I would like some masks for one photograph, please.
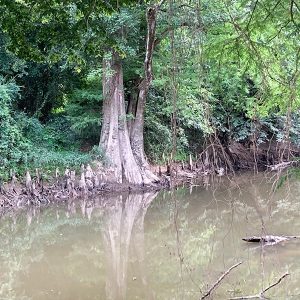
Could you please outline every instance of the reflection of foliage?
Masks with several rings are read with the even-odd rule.
[[[260,254],[260,249],[244,248],[248,245],[242,244],[241,237],[250,234],[259,234],[262,226],[262,218],[266,233],[293,234],[299,229],[300,223],[296,221],[299,217],[299,192],[297,196],[293,191],[299,190],[298,184],[294,182],[290,187],[294,197],[287,197],[284,191],[274,195],[272,203],[272,215],[266,214],[269,212],[271,183],[267,184],[262,178],[258,178],[253,184],[249,184],[249,178],[245,176],[238,178],[239,186],[231,190],[226,189],[231,185],[227,180],[223,189],[222,184],[206,191],[202,188],[196,188],[191,195],[187,190],[179,190],[175,195],[179,213],[177,221],[180,240],[180,250],[183,256],[183,274],[181,275],[176,238],[176,231],[174,227],[174,203],[170,195],[165,193],[156,199],[152,206],[151,215],[148,220],[151,224],[151,231],[146,238],[149,242],[148,247],[152,249],[150,257],[155,257],[155,259],[149,260],[148,267],[156,276],[151,276],[151,284],[154,290],[159,290],[161,298],[168,299],[179,297],[194,299],[199,298],[200,293],[197,285],[201,286],[215,281],[219,277],[219,273],[223,271],[236,260],[243,260],[248,262],[237,269],[236,274],[224,281],[218,290],[216,299],[228,298],[227,290],[231,290],[233,295],[250,294],[259,291],[260,285],[255,278],[261,273]],[[266,285],[275,281],[280,275],[281,270],[285,271],[287,265],[296,272],[298,265],[295,261],[295,254],[287,259],[282,249],[267,248],[264,266],[265,277],[261,279]],[[270,295],[283,295],[282,289],[270,291]],[[297,286],[297,277],[291,285],[291,289]],[[291,230],[290,226],[291,222],[297,227]],[[276,257],[281,249],[282,257]],[[274,270],[274,258],[278,264]],[[236,184],[234,178],[231,183]],[[160,270],[158,276],[156,270]],[[183,281],[181,290],[181,281]]]
[[[216,222],[216,219],[212,218],[212,219],[208,218],[206,224],[202,227],[204,227],[202,232],[199,232],[199,235],[195,236],[191,234],[190,226],[187,227],[184,236],[184,243],[183,252],[185,253],[185,257],[191,265],[203,265],[207,262],[207,258],[214,259],[214,255],[213,252],[211,257],[210,255],[212,246],[211,244],[213,235],[214,235],[217,228],[214,224],[207,224]],[[203,224],[203,218],[201,217],[195,222],[193,222],[193,225],[199,227],[199,225]],[[214,247],[218,247],[218,243],[214,243]]]
[[[298,179],[300,178],[300,168],[298,167],[294,167],[296,168],[291,168],[287,170],[286,171],[283,175],[281,175],[276,185],[276,190],[277,190],[283,187],[284,185],[285,184],[289,182],[289,180],[291,180],[295,178]]]
[[[12,220],[8,218],[2,219],[0,232],[1,234],[0,247],[1,279],[0,298],[4,300],[22,299],[26,300],[32,298],[21,295],[16,291],[20,291],[19,286],[20,274],[30,277],[30,270],[31,266],[37,263],[41,263],[45,261],[45,251],[48,247],[57,243],[61,243],[65,240],[65,236],[61,233],[68,230],[64,230],[66,226],[71,226],[71,228],[76,228],[88,224],[87,220],[80,218],[73,218],[69,219],[65,216],[56,220],[53,222],[54,215],[50,209],[38,217],[44,218],[42,222],[34,222],[28,227],[25,220],[21,214],[16,220],[16,224],[12,224]]]
[[[100,293],[105,293],[104,287],[107,280],[115,280],[112,270],[108,268],[114,264],[110,249],[115,249],[112,244],[105,244],[103,237],[109,235],[108,228],[120,247],[119,260],[128,250],[128,272],[125,284],[127,298],[144,299],[146,293],[152,291],[156,299],[200,299],[200,289],[216,280],[220,274],[237,260],[246,262],[236,270],[234,275],[227,278],[218,289],[214,299],[223,299],[233,295],[239,295],[258,293],[262,282],[265,286],[274,281],[288,268],[293,275],[289,280],[287,290],[279,288],[269,292],[277,299],[288,299],[288,295],[299,291],[298,284],[300,273],[298,244],[292,242],[274,247],[266,247],[262,255],[260,247],[244,245],[240,237],[261,233],[262,223],[266,233],[291,235],[300,232],[300,187],[298,182],[290,182],[290,194],[284,189],[279,189],[270,202],[270,193],[273,184],[267,182],[260,177],[256,180],[246,174],[230,181],[224,179],[219,184],[206,188],[194,187],[192,191],[182,188],[172,194],[164,191],[151,203],[140,205],[136,198],[129,201],[124,198],[121,202],[112,195],[110,201],[90,202],[81,201],[80,213],[86,215],[85,209],[92,205],[93,209],[91,219],[83,218],[79,213],[79,205],[70,203],[66,212],[63,207],[51,207],[39,213],[29,215],[21,214],[14,220],[6,218],[1,220],[0,233],[0,253],[1,279],[0,298],[9,299],[25,299],[27,290],[22,284],[31,279],[33,266],[47,266],[47,274],[42,274],[46,279],[58,277],[63,282],[56,282],[54,278],[51,283],[53,288],[60,289],[64,295],[70,295],[63,288],[71,285],[78,294],[82,292],[95,293],[90,299],[98,299]],[[143,208],[147,211],[145,218],[145,237],[143,233]],[[259,277],[262,272],[262,261],[264,266],[264,277]],[[135,218],[132,227],[129,221],[131,217]],[[145,239],[144,249],[139,243]],[[31,226],[26,226],[26,219],[30,221]],[[125,250],[126,238],[130,241]],[[119,272],[125,271],[120,265]],[[183,255],[180,263],[179,253]]]

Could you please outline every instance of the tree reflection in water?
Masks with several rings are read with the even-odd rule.
[[[273,296],[277,299],[287,299],[293,295],[300,296],[299,283],[300,274],[299,253],[299,240],[268,247],[245,244],[241,239],[246,236],[264,234],[274,234],[291,235],[300,233],[300,185],[298,181],[291,183],[289,194],[282,188],[272,195],[272,183],[263,178],[245,174],[234,178],[218,178],[211,181],[207,180],[207,185],[195,182],[191,188],[180,188],[172,192],[163,190],[153,202],[156,194],[133,195],[106,195],[77,200],[71,200],[46,207],[32,207],[25,211],[18,211],[0,220],[0,260],[1,274],[0,299],[11,300],[27,299],[38,300],[59,299],[63,300],[102,299],[198,299],[216,280],[224,270],[239,261],[245,261],[234,273],[226,278],[214,293],[214,299],[226,299],[237,296],[254,294],[276,281],[281,275],[287,271],[293,274],[276,288],[271,290],[268,295]]]
[[[154,193],[148,193],[144,194],[131,194],[126,197],[122,196],[116,197],[112,197],[109,200],[104,212],[103,227],[102,232],[106,257],[106,267],[107,271],[106,288],[106,299],[126,299],[127,284],[128,276],[128,264],[129,252],[131,249],[138,262],[138,269],[141,282],[146,290],[147,284],[147,279],[144,266],[144,219],[148,208],[150,204],[157,195]]]

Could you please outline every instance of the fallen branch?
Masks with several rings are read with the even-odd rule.
[[[244,262],[240,262],[232,266],[218,278],[218,279],[210,288],[201,298],[201,300],[202,300],[210,296],[212,292],[216,289],[223,279],[235,268],[242,264]]]
[[[267,167],[269,167],[271,171],[275,171],[282,170],[298,162],[296,161],[288,161],[280,163],[274,165],[270,165]]]
[[[254,299],[266,299],[265,295],[264,295],[267,291],[276,286],[286,277],[291,274],[287,273],[286,273],[283,275],[273,284],[264,289],[259,293],[254,295],[246,296],[236,297],[228,299],[231,300],[237,300]]]

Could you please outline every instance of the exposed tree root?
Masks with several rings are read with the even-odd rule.
[[[197,166],[201,168],[205,172],[218,173],[223,172],[224,173],[234,172],[234,166],[232,158],[229,153],[227,149],[223,146],[219,139],[216,135],[213,135],[207,138],[205,150],[199,155],[197,162]]]
[[[34,205],[38,206],[45,205],[52,202],[63,201],[70,199],[86,197],[109,192],[137,191],[141,192],[158,190],[169,184],[166,181],[162,180],[156,185],[151,184],[147,186],[131,185],[127,183],[120,184],[115,182],[109,183],[107,181],[108,174],[101,170],[93,171],[89,164],[86,168],[82,165],[80,174],[76,176],[75,171],[67,169],[64,172],[62,176],[57,169],[55,175],[52,181],[48,183],[44,183],[42,179],[42,174],[37,175],[32,177],[28,170],[26,173],[25,179],[17,179],[14,174],[10,182],[1,185],[0,198],[0,211],[23,207],[29,205]]]
[[[297,160],[292,159],[300,156],[300,149],[296,147],[290,147],[287,150],[284,143],[278,143],[271,140],[270,142],[252,146],[252,144],[245,144],[236,142],[232,142],[228,144],[223,144],[215,134],[207,138],[204,150],[200,154],[197,161],[197,166],[205,173],[219,173],[224,171],[224,173],[234,173],[235,170],[243,169],[264,170],[269,167],[271,171],[281,170],[290,166],[295,166],[299,164]]]

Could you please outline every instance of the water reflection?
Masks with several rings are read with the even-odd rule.
[[[79,201],[68,200],[65,215],[68,219],[76,215],[79,209],[83,217],[91,221],[93,212],[95,220],[101,216],[101,231],[105,260],[106,280],[105,286],[106,299],[126,299],[127,291],[127,284],[128,280],[139,280],[141,285],[140,288],[144,293],[144,299],[148,298],[151,294],[147,289],[147,278],[145,270],[144,239],[144,220],[147,210],[151,203],[156,197],[157,193],[146,193],[144,194],[128,194],[98,197],[91,199],[82,199]],[[135,258],[135,266],[138,270],[131,279],[128,279],[128,274],[129,252],[131,252],[131,256]],[[32,216],[32,212],[28,215]]]
[[[299,299],[300,265],[299,241],[286,242],[275,246],[262,248],[244,243],[241,238],[247,236],[265,234],[300,235],[300,182],[291,182],[288,189],[282,189],[273,194],[272,183],[268,178],[243,175],[235,178],[219,177],[215,179],[207,178],[202,182],[193,182],[192,187],[180,188],[173,192],[163,191],[157,195],[152,193],[139,195],[132,194],[114,195],[83,199],[45,208],[32,207],[28,210],[0,219],[0,279],[2,283],[0,287],[0,300],[23,299],[41,300],[138,299],[199,299],[205,290],[229,267],[239,261],[245,262],[223,282],[213,295],[213,299],[226,299],[237,296],[255,294],[289,270],[291,276],[268,294],[276,299]]]
[[[136,266],[139,272],[131,279],[136,280],[138,275],[143,288],[146,292],[147,282],[147,278],[144,265],[145,261],[144,254],[144,221],[145,215],[149,206],[157,194],[140,194],[130,195],[123,200],[122,196],[110,198],[104,212],[103,225],[102,232],[106,257],[106,268],[107,272],[106,285],[106,293],[107,299],[126,299],[128,275],[128,268],[129,250],[136,259]],[[145,292],[145,299],[149,293]]]

